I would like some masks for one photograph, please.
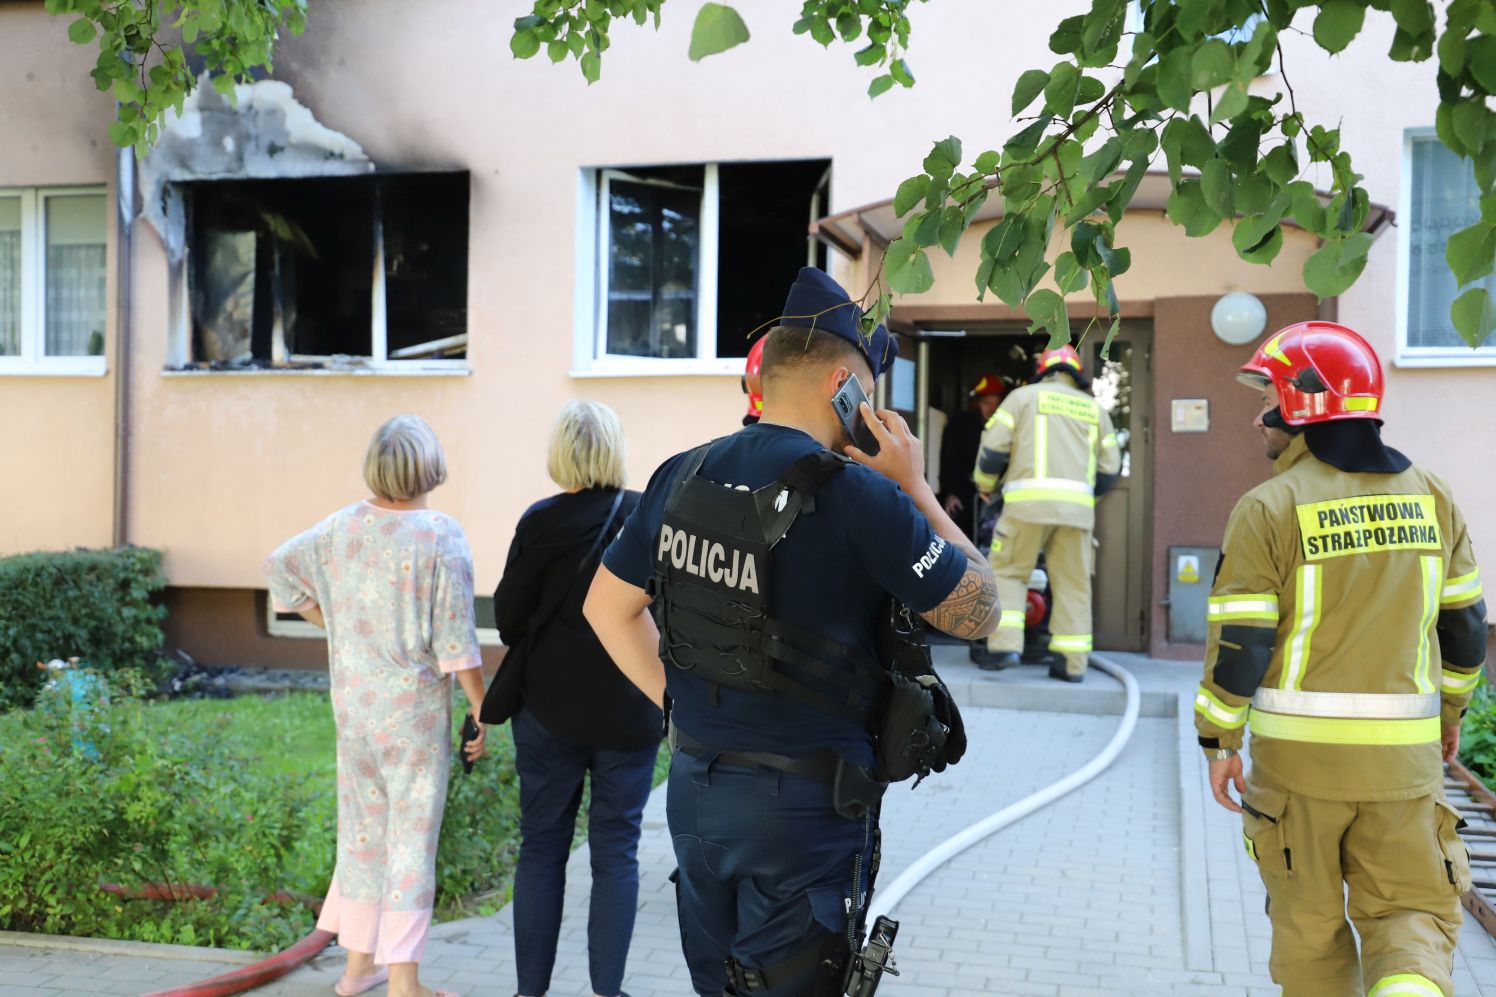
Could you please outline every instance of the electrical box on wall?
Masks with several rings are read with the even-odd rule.
[[[1171,546],[1168,550],[1168,638],[1171,643],[1204,644],[1207,636],[1207,611],[1209,594],[1212,587],[1220,551],[1213,547]]]
[[[1174,433],[1203,433],[1209,430],[1209,399],[1174,399],[1171,403],[1171,428]]]

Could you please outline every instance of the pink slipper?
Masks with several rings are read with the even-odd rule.
[[[345,975],[334,986],[334,992],[340,997],[353,997],[386,982],[389,976],[389,971],[387,967],[361,977],[351,978]]]

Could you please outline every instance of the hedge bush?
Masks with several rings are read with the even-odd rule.
[[[151,600],[164,585],[160,551],[128,546],[113,549],[31,553],[0,559],[0,711],[31,704],[46,677],[35,664],[57,658],[81,657],[103,673],[128,668],[149,669],[164,638],[160,625],[166,611]]]

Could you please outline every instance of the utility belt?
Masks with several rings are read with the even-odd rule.
[[[877,808],[889,784],[874,778],[868,770],[852,764],[831,751],[821,751],[809,756],[795,757],[772,753],[725,750],[696,739],[672,722],[669,727],[668,741],[672,750],[680,750],[702,759],[714,759],[725,764],[744,767],[762,767],[816,781],[831,788],[833,807],[839,815],[849,819],[860,820]]]

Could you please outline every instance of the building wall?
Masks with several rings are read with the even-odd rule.
[[[0,555],[32,550],[109,545],[112,536],[114,447],[114,371],[118,356],[114,311],[110,308],[105,333],[110,374],[100,377],[0,376],[0,426],[5,427],[0,454],[9,484],[0,500]],[[67,41],[65,19],[50,17],[38,4],[10,4],[0,15],[0,136],[0,188],[15,186],[109,185],[112,200],[115,156],[106,131],[114,109],[109,99],[97,92],[89,76],[97,54]],[[109,301],[114,301],[114,222],[112,212],[109,229]]]

